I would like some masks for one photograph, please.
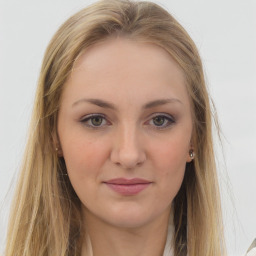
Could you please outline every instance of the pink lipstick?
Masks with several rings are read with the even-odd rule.
[[[135,195],[137,194],[148,187],[152,182],[150,182],[150,181],[138,178],[128,179],[122,178],[118,178],[116,179],[112,179],[105,182],[104,183],[110,188],[116,192],[122,195],[127,195],[127,196],[131,195]]]

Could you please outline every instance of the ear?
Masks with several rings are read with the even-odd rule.
[[[191,144],[187,154],[187,162],[186,160],[187,163],[192,162],[195,156],[194,148]]]
[[[52,138],[52,144],[53,150],[57,153],[58,157],[62,157],[63,155],[63,154],[60,142],[59,137],[57,133],[58,132],[54,132],[51,134]]]

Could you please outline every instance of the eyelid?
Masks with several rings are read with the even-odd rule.
[[[88,114],[82,117],[80,120],[81,121],[87,120],[93,117],[99,117],[97,116],[104,118],[105,118],[105,115],[100,113],[94,113],[92,114]]]
[[[160,113],[155,113],[151,115],[151,118],[158,117],[158,116],[162,116],[170,119],[174,121],[175,121],[175,119],[173,115],[163,112],[158,112]]]
[[[85,126],[92,129],[99,129],[105,126],[110,124],[111,123],[107,120],[106,115],[99,113],[92,113],[94,114],[90,114],[83,116],[80,120],[80,122]],[[89,120],[93,118],[94,117],[99,117],[104,119],[107,123],[108,124],[99,125],[101,126],[95,126],[88,124],[86,124],[87,121],[91,121]]]
[[[161,130],[161,129],[165,129],[171,127],[176,121],[173,115],[167,113],[163,113],[161,112],[159,113],[155,113],[149,116],[144,124],[145,124],[153,127],[150,128]],[[83,116],[80,120],[80,122],[85,126],[92,129],[98,129],[111,125],[111,122],[107,119],[105,114],[99,113],[93,113]],[[99,117],[103,119],[107,123],[102,125],[96,126],[91,124],[85,123],[89,121],[94,117]],[[157,117],[162,117],[166,119],[167,121],[167,123],[161,126],[154,125],[152,124],[151,126],[150,122]]]
[[[163,117],[167,119],[168,123],[163,126],[157,126],[152,125],[153,127],[151,128],[161,130],[170,128],[172,125],[176,123],[176,121],[173,115],[167,114],[168,113],[163,113],[159,112],[161,113],[155,113],[152,115],[151,116],[146,123],[147,124],[155,118],[158,117]]]

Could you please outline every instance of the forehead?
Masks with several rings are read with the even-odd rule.
[[[115,94],[115,99],[123,97],[134,101],[137,97],[141,96],[154,99],[155,96],[164,97],[167,93],[171,96],[183,97],[183,101],[188,101],[188,96],[183,72],[179,66],[167,51],[160,47],[153,44],[140,42],[125,38],[110,38],[89,48],[79,57],[74,66],[72,73],[67,82],[63,93],[75,97],[79,97],[83,94],[88,97],[95,93],[99,97],[107,97]]]
[[[183,72],[179,66],[176,62],[166,50],[159,46],[155,44],[136,40],[124,37],[110,37],[98,43],[87,48],[85,52],[78,58],[73,67],[73,71],[83,71],[95,68],[95,71],[100,69],[107,72],[111,71],[112,68],[119,71],[124,71],[128,72],[129,70],[133,71],[135,70],[128,69],[130,64],[134,64],[131,66],[135,69],[139,67],[141,72],[145,71],[147,69],[153,69],[155,73],[161,69],[164,73],[168,68],[168,73],[172,72],[174,73],[176,72],[181,77],[183,76]]]

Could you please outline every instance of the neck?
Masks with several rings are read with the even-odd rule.
[[[86,230],[88,235],[84,242],[82,252],[82,256],[103,256],[101,255],[108,256],[161,256],[163,255],[167,237],[169,216],[170,216],[170,210],[168,210],[155,220],[140,227],[132,228],[122,228],[111,225],[99,219],[86,210],[84,213]]]

